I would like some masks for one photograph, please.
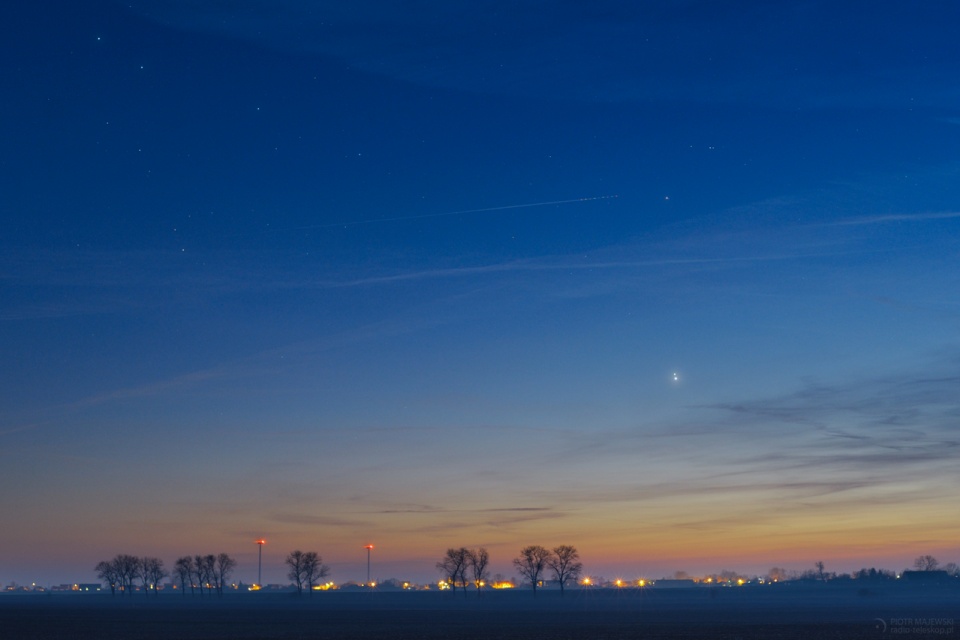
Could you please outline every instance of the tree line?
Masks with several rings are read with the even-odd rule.
[[[137,580],[146,594],[157,586],[162,579],[169,576],[178,582],[184,597],[189,589],[191,595],[203,595],[205,588],[208,595],[216,594],[222,597],[224,588],[237,565],[237,560],[225,553],[179,557],[175,562],[172,575],[167,572],[161,559],[153,557],[141,557],[125,554],[118,555],[111,560],[99,562],[95,568],[98,577],[110,587],[112,596],[118,591],[132,594]],[[295,585],[299,595],[305,587],[312,592],[321,579],[329,575],[330,569],[317,552],[304,552],[295,549],[284,560],[289,569],[287,576]]]
[[[478,595],[482,594],[482,588],[488,576],[489,555],[486,549],[482,547],[477,549],[449,548],[441,561],[436,564],[437,569],[442,573],[444,581],[448,583],[455,593],[458,584],[462,586],[465,594],[468,585],[471,581],[468,577],[468,571],[471,575],[472,582],[477,589]]]
[[[95,568],[98,577],[109,586],[113,596],[119,591],[132,594],[135,586],[140,586],[147,596],[167,576],[178,582],[185,597],[188,589],[192,595],[221,595],[237,565],[237,560],[225,553],[179,557],[175,562],[172,574],[167,572],[161,558],[120,554],[111,560],[99,562]],[[548,576],[558,583],[562,595],[566,585],[579,581],[583,568],[577,548],[568,544],[548,549],[537,544],[522,548],[512,563],[522,579],[528,582],[534,594]],[[489,577],[490,553],[484,548],[471,549],[461,547],[448,549],[436,566],[455,593],[459,586],[465,591],[472,584],[480,596]],[[312,593],[321,580],[330,574],[330,568],[317,552],[294,550],[286,556],[284,563],[288,568],[287,575],[300,595],[306,589]],[[842,577],[832,573],[827,573],[823,562],[816,562],[814,571],[809,571],[798,577],[823,581]],[[932,555],[917,557],[913,564],[917,571],[936,571],[940,565]],[[894,572],[862,569],[848,578],[895,578]],[[770,572],[771,580],[786,580],[790,578],[786,570],[775,567]],[[956,564],[950,562],[942,568],[948,575],[960,575]],[[727,578],[726,573],[736,576],[733,572],[723,572],[716,577],[718,583]],[[677,572],[676,577],[688,577],[684,572]]]
[[[529,581],[534,594],[548,572],[559,585],[562,596],[566,583],[576,583],[582,572],[583,567],[577,549],[570,545],[561,545],[551,550],[539,545],[532,545],[523,548],[512,562],[522,578]],[[448,548],[441,561],[435,565],[455,592],[457,585],[462,586],[464,593],[471,582],[478,591],[478,595],[482,595],[482,588],[488,577],[489,554],[485,548],[472,549],[462,548]]]
[[[113,596],[117,591],[133,593],[135,581],[139,580],[146,595],[152,590],[156,591],[156,587],[163,578],[170,576],[179,579],[181,590],[185,597],[188,585],[192,596],[198,593],[202,596],[206,588],[208,595],[216,594],[222,596],[224,588],[237,564],[236,560],[224,552],[217,555],[212,554],[180,557],[176,560],[172,576],[165,570],[163,560],[153,557],[141,557],[125,554],[116,555],[112,560],[99,562],[95,568],[98,578],[109,585]]]

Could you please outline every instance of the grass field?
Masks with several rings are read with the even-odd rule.
[[[0,594],[0,638],[16,640],[162,639],[205,640],[233,639],[256,640],[335,639],[449,639],[453,638],[555,640],[565,639],[592,640],[639,638],[791,639],[814,638],[955,637],[954,619],[960,614],[960,589],[907,587],[894,584],[869,588],[824,585],[723,588],[570,591],[562,598],[555,592],[490,592],[483,596],[430,592],[355,593],[329,592],[299,597],[285,593],[229,593],[222,598],[175,595],[113,597],[103,594]]]

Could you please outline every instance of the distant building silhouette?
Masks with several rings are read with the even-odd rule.
[[[960,579],[950,575],[947,571],[941,570],[906,570],[901,575],[901,580],[911,583],[936,584],[941,584],[955,581],[960,582]]]
[[[657,588],[689,588],[697,586],[697,583],[691,579],[660,579],[653,582],[651,586]]]

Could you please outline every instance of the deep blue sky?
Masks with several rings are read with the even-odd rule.
[[[960,7],[951,2],[593,2],[359,2],[155,0],[48,2],[6,6],[0,23],[0,140],[0,485],[5,538],[0,581],[87,580],[96,561],[123,552],[164,556],[225,550],[241,558],[241,579],[252,580],[257,536],[271,540],[265,579],[282,580],[279,557],[295,547],[321,551],[339,581],[363,578],[366,542],[378,544],[379,577],[426,580],[446,546],[489,546],[497,571],[525,544],[576,544],[594,575],[813,566],[901,568],[923,552],[958,561],[956,491],[960,477],[960,84]]]

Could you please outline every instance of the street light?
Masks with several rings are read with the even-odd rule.
[[[367,581],[366,583],[369,588],[371,581],[371,570],[370,572],[371,564],[371,552],[374,547],[375,546],[371,544],[369,544],[364,547],[367,551],[368,560],[367,565]]]
[[[254,542],[258,545],[258,577],[257,586],[262,588],[262,548],[266,541],[263,539],[259,539]]]

